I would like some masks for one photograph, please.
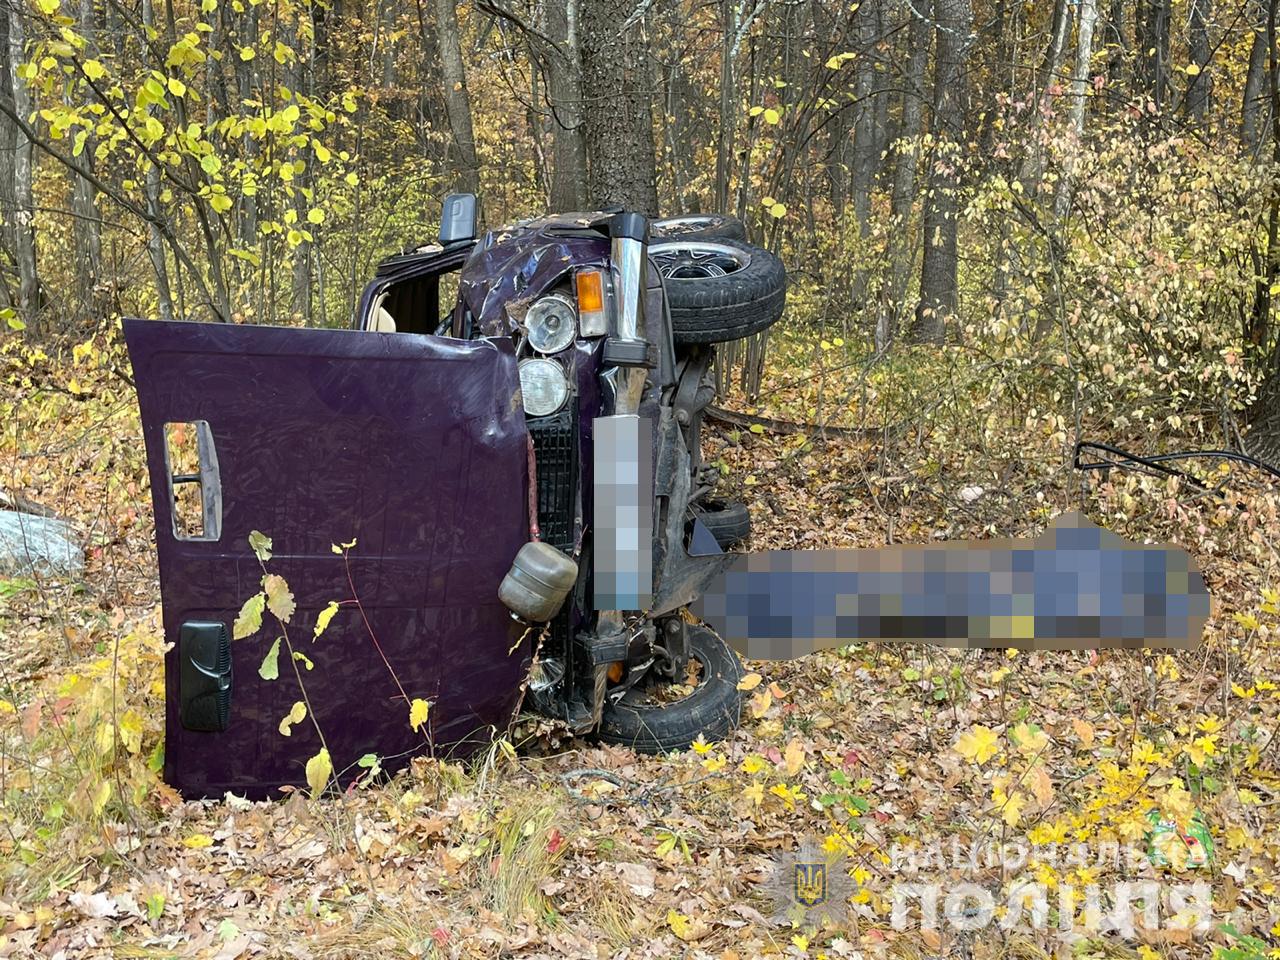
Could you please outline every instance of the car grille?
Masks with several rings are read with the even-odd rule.
[[[578,444],[575,412],[571,406],[557,414],[529,420],[528,429],[533,440],[536,458],[538,521],[543,540],[570,555],[575,551],[575,486]]]

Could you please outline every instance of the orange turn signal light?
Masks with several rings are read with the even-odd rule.
[[[609,332],[608,305],[608,291],[604,270],[593,268],[576,272],[576,287],[579,327],[580,334],[584,337],[604,336]]]
[[[592,313],[604,311],[603,270],[580,270],[576,276],[577,301],[580,313]]]

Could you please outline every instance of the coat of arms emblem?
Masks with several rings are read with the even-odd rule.
[[[812,839],[806,839],[796,849],[777,855],[766,887],[774,902],[774,920],[778,923],[810,928],[838,927],[848,908],[848,900],[853,891],[853,883],[841,854],[829,851]]]

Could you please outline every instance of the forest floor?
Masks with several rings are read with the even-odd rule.
[[[1277,497],[1250,471],[1220,473],[1225,500],[1117,471],[1105,481],[1072,473],[1061,438],[1014,417],[997,449],[945,442],[943,427],[836,439],[714,428],[704,447],[752,509],[755,548],[857,546],[1036,533],[1059,511],[1077,508],[1126,538],[1183,544],[1203,568],[1215,605],[1202,648],[1191,652],[1017,653],[866,644],[788,662],[748,663],[743,724],[729,739],[660,759],[562,737],[528,720],[510,734],[518,752],[497,749],[468,767],[423,760],[389,784],[326,800],[183,802],[155,778],[162,721],[161,645],[149,498],[134,398],[114,343],[47,359],[8,342],[5,349],[0,484],[71,518],[91,545],[82,581],[0,579],[0,956],[235,957],[859,957],[1193,957],[1265,957],[1280,940],[1280,758],[1273,746],[1280,718],[1276,546],[1280,539]],[[851,897],[834,926],[815,930],[775,924],[768,886],[778,859],[808,837],[843,856]],[[1063,890],[1098,888],[1109,917],[1120,881],[1153,882],[1160,901],[1131,931],[1090,929],[1087,915],[1064,920]],[[789,420],[821,420],[840,408],[793,365],[766,374],[759,414]],[[1041,885],[1050,911],[1042,924],[982,916],[982,889],[1003,909],[1018,880]],[[1185,832],[1197,810],[1212,836],[1213,855],[1203,866],[1176,834],[1151,840],[1151,819],[1170,819]],[[937,925],[922,924],[918,903],[895,920],[892,905],[911,882],[940,892]],[[1189,888],[1202,880],[1213,896],[1201,931]]]

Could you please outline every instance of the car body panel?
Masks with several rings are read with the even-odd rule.
[[[519,399],[516,360],[509,339],[463,341],[421,335],[125,320],[125,332],[138,390],[153,495],[165,637],[175,645],[166,656],[167,701],[164,779],[188,796],[271,795],[281,785],[303,783],[305,763],[321,746],[309,720],[282,737],[278,723],[302,697],[287,650],[279,658],[279,680],[261,680],[258,667],[279,630],[269,614],[255,636],[231,643],[233,683],[229,723],[222,733],[188,731],[178,719],[179,632],[185,621],[215,621],[230,628],[244,601],[260,589],[262,571],[247,540],[255,528],[274,540],[269,570],[286,578],[298,606],[289,624],[289,639],[315,666],[299,672],[343,787],[361,771],[353,765],[365,754],[377,753],[388,770],[427,750],[446,756],[487,742],[513,717],[530,660],[530,646],[497,598],[497,586],[527,535],[528,434]],[[218,539],[182,539],[175,533],[165,423],[207,422],[215,457],[222,515]],[[426,733],[410,730],[407,696],[432,702]],[[343,603],[323,636],[312,640],[317,615],[333,600]],[[356,541],[345,558],[330,545]]]

